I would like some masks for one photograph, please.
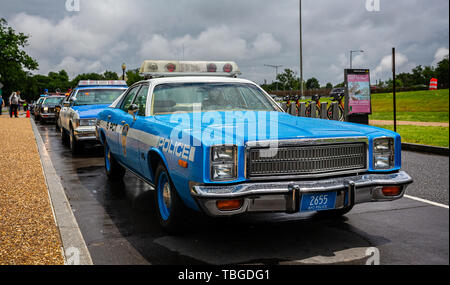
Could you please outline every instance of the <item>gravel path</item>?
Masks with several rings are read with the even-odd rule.
[[[449,127],[449,123],[435,122],[422,122],[404,121],[397,121],[397,125],[407,125],[422,126],[426,126],[445,127]],[[372,125],[393,125],[394,122],[393,121],[385,120],[371,120],[370,123]]]
[[[3,114],[0,118],[0,264],[17,265],[33,265],[64,264],[58,227],[55,222],[40,161],[35,139],[29,119],[11,119]]]

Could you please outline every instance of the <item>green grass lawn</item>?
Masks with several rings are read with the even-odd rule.
[[[442,89],[444,90],[401,92],[396,94],[397,104],[397,119],[404,121],[433,122],[449,122],[449,89]],[[371,120],[393,120],[393,97],[392,93],[381,93],[379,94],[372,94],[372,109],[373,113],[370,117]]]
[[[449,147],[449,127],[444,127],[412,126],[406,125],[408,126],[397,126],[397,131],[402,137],[402,142],[420,144],[435,146],[445,147]],[[378,127],[393,130],[393,126],[376,126]]]
[[[449,89],[443,89],[441,90],[400,92],[396,94],[397,104],[397,119],[401,121],[434,122],[449,122]],[[393,120],[393,93],[381,93],[379,94],[372,94],[372,111],[373,113],[370,117],[371,120]],[[326,102],[331,103],[330,98],[321,98],[320,102]],[[309,100],[302,100],[302,102],[306,102]]]

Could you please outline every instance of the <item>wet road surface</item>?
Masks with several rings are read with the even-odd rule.
[[[380,251],[380,264],[449,264],[449,214],[447,209],[405,198],[395,202],[358,205],[345,217],[337,219],[316,219],[306,220],[302,215],[261,214],[215,220],[197,214],[190,229],[180,236],[169,236],[160,229],[156,216],[152,189],[128,172],[122,182],[113,184],[107,180],[104,171],[102,147],[87,147],[82,155],[73,158],[69,149],[61,143],[60,135],[52,125],[38,124],[39,131],[61,181],[90,253],[94,264],[250,264],[364,264],[373,251],[369,248],[374,247]],[[410,188],[407,194],[437,199],[441,203],[448,202],[448,157],[431,157],[420,154],[405,152],[405,169],[417,180]],[[427,164],[426,170],[417,166],[424,161],[441,161]],[[431,174],[439,176],[437,181],[427,182],[422,179],[433,180]]]

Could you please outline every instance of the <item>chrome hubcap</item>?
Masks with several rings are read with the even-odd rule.
[[[169,209],[170,209],[171,201],[171,195],[169,182],[167,182],[164,184],[163,191],[163,199],[165,206]]]

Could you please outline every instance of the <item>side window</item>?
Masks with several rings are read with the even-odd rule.
[[[143,86],[140,90],[133,103],[134,104],[136,104],[139,108],[138,115],[141,116],[145,116],[146,106],[147,97],[148,93],[149,87],[148,85],[143,85]]]
[[[128,112],[128,109],[131,105],[135,96],[138,91],[140,87],[141,86],[136,86],[127,93],[124,98],[121,104],[120,109],[126,112]]]

